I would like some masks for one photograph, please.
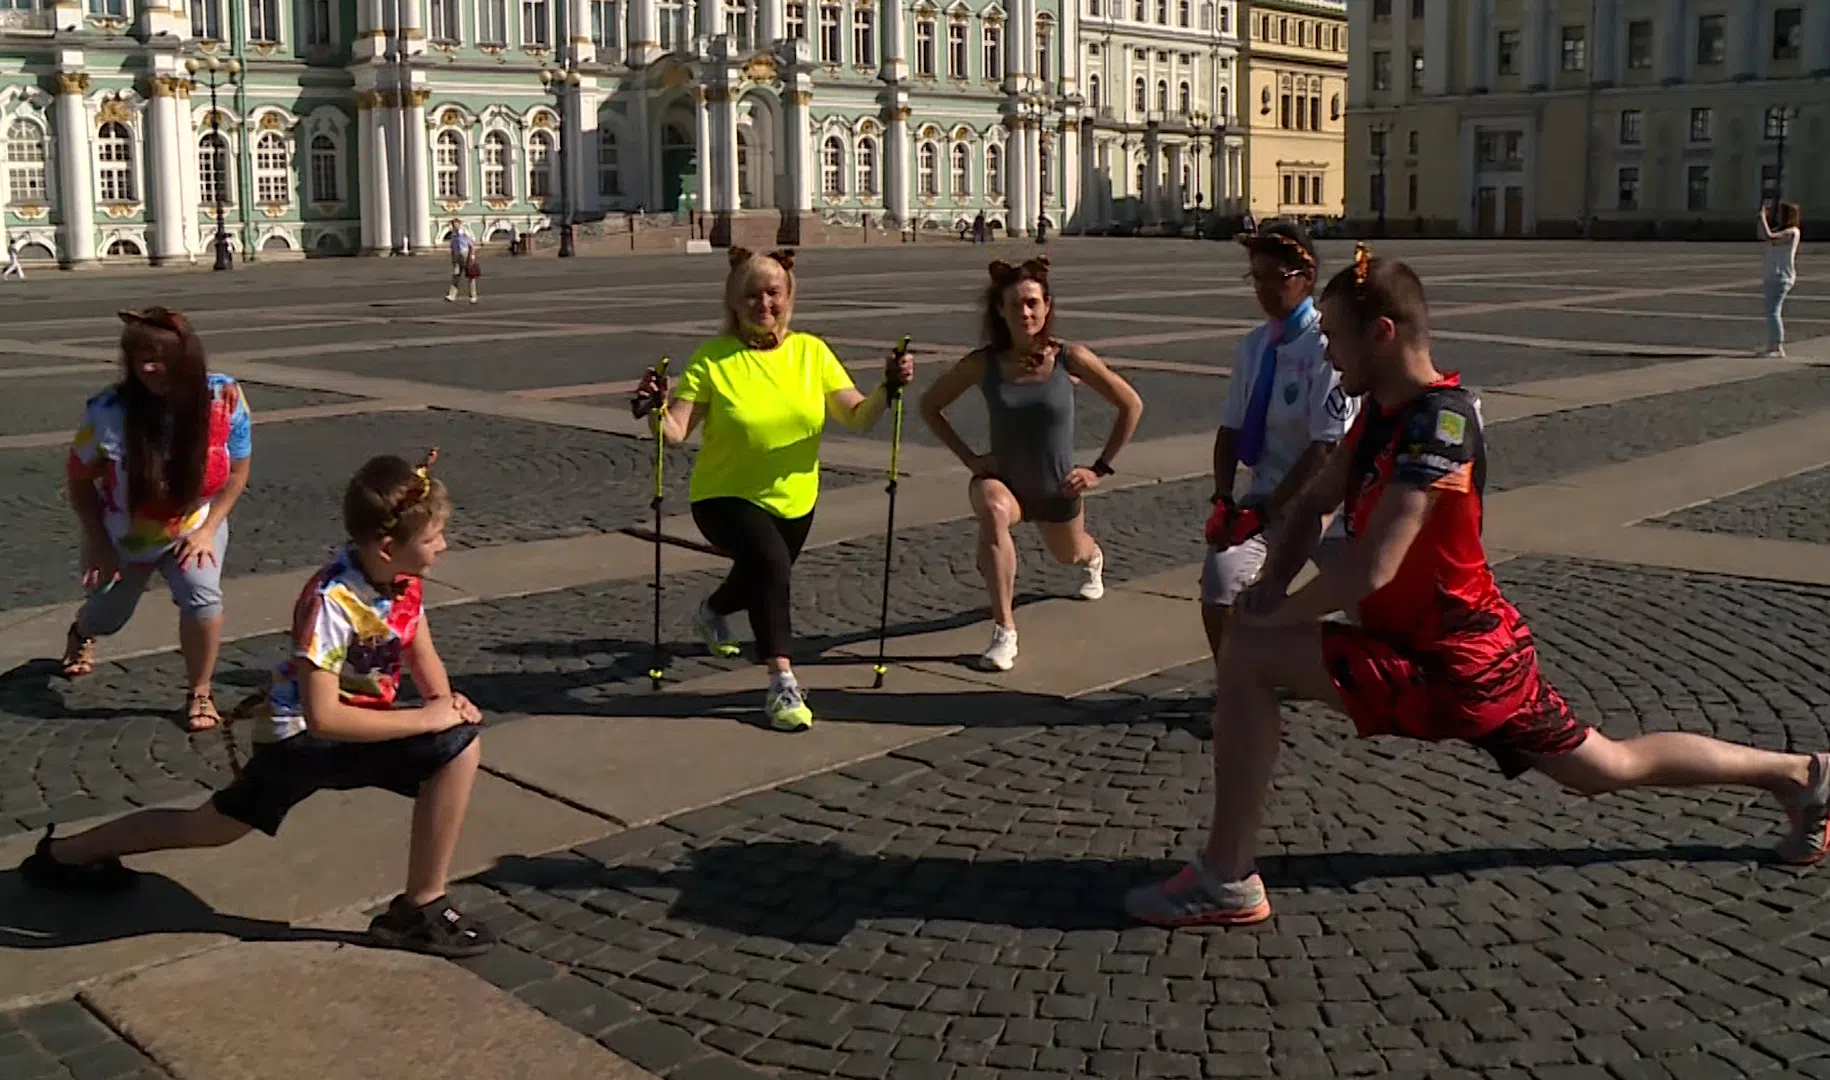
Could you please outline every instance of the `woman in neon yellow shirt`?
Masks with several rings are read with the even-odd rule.
[[[725,332],[702,345],[687,363],[662,418],[666,442],[682,443],[695,428],[704,427],[689,486],[693,516],[706,540],[734,558],[727,580],[698,607],[694,626],[713,654],[730,658],[739,652],[726,618],[740,609],[748,612],[759,656],[771,673],[765,705],[772,726],[782,731],[805,731],[814,720],[789,664],[791,569],[809,533],[818,493],[820,440],[828,416],[859,432],[871,428],[888,406],[890,381],[905,386],[913,377],[913,361],[906,352],[890,356],[883,384],[865,396],[832,351],[819,337],[789,330],[794,298],[793,251],[777,251],[764,256],[733,247],[725,290]],[[651,373],[643,378],[637,396],[668,394]]]

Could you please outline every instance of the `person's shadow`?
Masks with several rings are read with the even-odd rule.
[[[0,873],[0,949],[42,950],[63,948],[158,934],[206,933],[224,935],[244,941],[327,941],[360,945],[367,940],[362,934],[337,930],[294,927],[286,922],[250,918],[218,912],[183,885],[162,874],[142,873],[131,890],[108,896],[86,896],[52,893],[29,886],[15,870]]]

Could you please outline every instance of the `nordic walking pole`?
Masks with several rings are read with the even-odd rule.
[[[888,383],[888,393],[893,413],[887,489],[888,501],[888,520],[886,528],[883,581],[881,599],[878,659],[874,667],[873,689],[883,688],[887,672],[886,655],[887,622],[891,569],[891,557],[894,534],[895,508],[899,474],[899,453],[902,430],[903,411],[902,386],[893,380]],[[898,355],[906,352],[911,339],[906,334],[900,341],[896,350]]]
[[[660,690],[665,674],[660,632],[662,597],[662,514],[664,498],[664,464],[665,446],[664,427],[666,406],[665,385],[669,360],[665,356],[653,370],[661,389],[658,399],[649,406],[653,417],[654,447],[652,510],[654,514],[654,588],[650,667],[648,673],[653,691]]]

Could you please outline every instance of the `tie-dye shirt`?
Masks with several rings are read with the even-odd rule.
[[[199,503],[186,514],[186,508],[159,500],[142,507],[136,516],[129,508],[125,403],[114,386],[87,400],[83,421],[73,440],[67,467],[72,479],[93,484],[103,507],[105,526],[123,561],[138,563],[156,562],[174,547],[179,539],[201,526],[209,514],[211,499],[225,486],[232,464],[251,455],[251,417],[240,384],[226,375],[212,373],[207,377],[210,399],[206,461]]]
[[[378,590],[366,577],[353,551],[346,547],[308,581],[294,607],[291,656],[275,669],[268,695],[269,724],[255,733],[256,742],[276,742],[306,730],[302,684],[314,669],[337,675],[342,703],[356,707],[383,709],[393,707],[399,690],[405,652],[423,624],[421,579],[406,578],[391,595]]]

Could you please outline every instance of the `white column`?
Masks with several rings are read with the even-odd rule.
[[[1524,58],[1524,80],[1527,88],[1536,89],[1548,86],[1551,80],[1550,56],[1552,45],[1549,39],[1549,0],[1526,0],[1525,19],[1521,41]]]
[[[1083,211],[1084,192],[1082,182],[1080,125],[1065,118],[1060,125],[1055,142],[1058,157],[1057,174],[1060,178],[1060,215],[1055,225],[1064,232],[1070,222],[1079,223],[1084,220]]]
[[[179,141],[181,182],[180,205],[180,229],[188,262],[194,263],[200,248],[197,211],[201,198],[198,152],[197,133],[191,126],[191,94],[195,86],[194,80],[187,79],[178,84],[178,111],[181,123]]]
[[[725,33],[723,8],[720,0],[697,0],[698,34],[709,40]]]
[[[1020,117],[1007,117],[1008,138],[1005,145],[1007,214],[1007,233],[1011,236],[1026,236],[1028,184],[1026,140],[1024,134],[1024,120]]]
[[[55,113],[58,173],[57,182],[61,215],[64,219],[62,261],[67,266],[91,262],[95,257],[94,178],[91,166],[90,135],[87,111],[82,96],[89,86],[89,76],[81,73],[61,72],[56,75],[58,90]]]
[[[374,218],[372,229],[376,252],[386,254],[393,250],[396,239],[393,209],[395,204],[394,187],[398,170],[394,164],[398,157],[392,117],[397,114],[391,92],[379,92],[376,107],[369,110],[373,124],[370,136],[374,169],[372,181]]]
[[[377,186],[378,166],[376,150],[377,123],[375,106],[379,96],[370,89],[357,94],[357,183],[360,219],[360,247],[363,253],[386,248],[385,233],[377,233],[376,224],[382,213],[382,188]]]
[[[887,110],[885,118],[886,131],[884,141],[884,185],[886,214],[899,227],[906,227],[910,219],[910,142],[908,126],[909,108],[904,104],[897,103]],[[1009,143],[1005,147],[1005,161],[1009,160]]]
[[[712,121],[712,152],[717,171],[715,177],[719,187],[721,208],[730,211],[742,209],[738,171],[737,113],[730,88],[726,86],[712,87],[717,93],[709,96]]]
[[[1801,29],[1803,40],[1802,58],[1805,70],[1815,76],[1830,71],[1830,4],[1809,4],[1805,8]]]
[[[694,88],[695,112],[695,166],[698,209],[709,212],[731,208],[721,205],[722,189],[713,181],[717,174],[713,150],[713,121],[705,86]],[[666,198],[668,193],[662,193],[661,199]]]
[[[1464,117],[1461,125],[1459,154],[1461,183],[1457,217],[1460,230],[1465,234],[1472,234],[1478,225],[1475,200],[1476,162],[1476,120]]]
[[[404,150],[407,160],[405,179],[407,194],[405,209],[408,219],[402,232],[410,241],[414,253],[432,249],[430,210],[429,154],[425,108],[430,91],[415,88],[404,91],[406,104],[402,116],[406,137]]]
[[[1491,88],[1494,76],[1492,52],[1492,0],[1469,0],[1465,13],[1466,17],[1464,47],[1467,88],[1470,92]]]
[[[360,0],[357,8],[358,20],[356,30],[357,36],[352,45],[353,57],[360,59],[382,57],[386,54],[386,36],[371,32],[384,30],[386,24],[383,12],[383,0]]]
[[[1144,137],[1144,155],[1145,159],[1144,184],[1142,193],[1147,217],[1154,217],[1160,215],[1162,194],[1159,183],[1158,159],[1161,152],[1159,137],[1157,128],[1153,126],[1146,129]]]
[[[152,99],[148,113],[146,178],[149,209],[152,217],[151,256],[156,265],[170,262],[188,252],[183,235],[183,190],[180,142],[182,130],[176,77],[157,75],[151,79]]]
[[[660,53],[658,38],[659,13],[657,0],[626,0],[629,11],[629,24],[626,36],[625,63],[628,67],[637,68],[644,66]]]
[[[789,212],[808,215],[812,208],[814,181],[814,168],[809,119],[810,91],[803,89],[792,89],[785,94],[783,100],[783,121],[785,129],[782,142],[786,157],[786,172],[790,186]]]
[[[1242,147],[1229,147],[1230,193],[1236,212],[1245,208],[1249,199],[1248,185],[1246,181],[1244,160]]]
[[[423,0],[404,0],[400,4],[399,11],[400,25],[399,29],[400,49],[408,56],[424,54],[426,50],[426,41],[423,29],[422,14]],[[510,5],[511,11],[516,5]]]
[[[1350,108],[1364,107],[1367,103],[1371,80],[1371,49],[1372,4],[1366,3],[1348,3],[1349,74],[1347,82]],[[1241,115],[1251,115],[1247,110],[1251,103],[1241,103],[1238,107]],[[1251,93],[1250,85],[1236,87],[1241,93]],[[1255,18],[1254,14],[1242,13],[1241,18]]]
[[[1688,57],[1691,19],[1690,4],[1685,0],[1665,0],[1657,16],[1655,32],[1658,36],[1658,46],[1655,61],[1655,75],[1660,82],[1683,79],[1689,71]]]
[[[1420,92],[1410,88],[1410,56],[1413,43],[1410,34],[1409,0],[1393,0],[1393,14],[1388,24],[1391,29],[1390,45],[1393,71],[1391,97],[1394,102],[1402,104],[1418,96]]]
[[[1061,93],[1064,97],[1075,94],[1084,83],[1080,77],[1080,70],[1085,62],[1080,43],[1080,28],[1081,0],[1062,0],[1059,6],[1060,14],[1055,50],[1060,57],[1061,81]]]
[[[1740,0],[1729,12],[1726,46],[1727,73],[1731,79],[1745,79],[1764,74],[1766,50],[1761,47],[1762,35],[1759,0]]]
[[[590,0],[563,0],[568,6],[568,24],[570,28],[570,40],[571,58],[577,64],[595,63],[596,57],[596,47],[591,37],[591,23]]]
[[[1427,0],[1425,11],[1425,31],[1424,38],[1425,60],[1424,95],[1441,96],[1449,92],[1454,61],[1452,38],[1454,4],[1450,0]],[[1462,0],[1462,7],[1469,7],[1467,0]]]
[[[1033,115],[1026,122],[1024,131],[1027,160],[1026,168],[1029,186],[1026,198],[1026,223],[1032,236],[1043,211],[1040,142],[1042,118]]]
[[[573,94],[575,101],[574,111],[575,141],[572,145],[579,147],[579,152],[568,159],[575,159],[574,172],[582,186],[573,187],[577,207],[592,211],[601,210],[601,198],[597,179],[600,139],[598,120],[601,93],[593,76],[584,76]]]
[[[878,78],[887,83],[900,83],[908,79],[907,46],[907,14],[902,0],[882,0],[878,13],[882,29],[882,60]],[[1007,55],[1009,48],[1009,28],[1007,24],[1005,46]]]
[[[785,33],[785,0],[752,0],[754,25],[757,47],[766,49],[771,48]],[[883,18],[887,13],[879,10],[878,17]],[[895,3],[891,0],[887,6],[893,10]]]

